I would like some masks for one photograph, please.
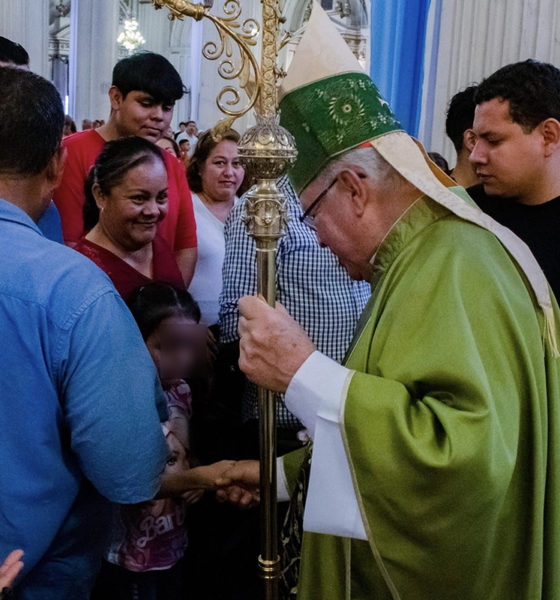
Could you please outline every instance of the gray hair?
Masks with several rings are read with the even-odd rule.
[[[382,157],[376,149],[372,147],[366,148],[358,148],[350,151],[328,163],[325,169],[320,172],[316,179],[322,182],[326,185],[331,182],[342,169],[354,166],[360,166],[376,184],[382,187],[388,186],[391,187],[398,186],[405,181],[403,177]]]

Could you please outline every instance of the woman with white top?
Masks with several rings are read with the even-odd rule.
[[[195,272],[188,290],[200,306],[202,317],[201,322],[209,326],[218,324],[219,298],[222,288],[222,266],[225,252],[224,223],[237,198],[237,192],[243,181],[245,173],[238,156],[238,144],[240,137],[236,130],[229,129],[217,141],[213,138],[211,130],[201,134],[187,170],[187,176],[192,195],[193,206],[197,228],[198,256]]]

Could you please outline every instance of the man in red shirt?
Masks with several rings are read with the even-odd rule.
[[[111,112],[108,122],[99,128],[79,132],[64,139],[62,144],[67,153],[65,170],[61,183],[54,193],[54,199],[61,216],[64,239],[67,244],[73,245],[85,234],[83,219],[84,183],[91,168],[106,142],[128,136],[139,136],[155,143],[161,138],[171,123],[175,101],[181,98],[184,93],[184,87],[176,69],[161,55],[146,52],[123,59],[114,66],[112,84],[109,93]],[[168,153],[164,153],[168,182],[168,214],[157,230],[174,252],[185,283],[188,287],[193,274],[197,256],[196,228],[190,193],[183,165]]]

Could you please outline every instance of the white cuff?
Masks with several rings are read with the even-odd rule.
[[[285,474],[283,462],[282,457],[278,457],[276,462],[277,472],[277,501],[281,502],[290,500],[290,495]]]
[[[293,377],[286,392],[284,400],[286,406],[306,427],[313,440],[318,416],[333,422],[337,422],[346,382],[353,372],[318,351],[314,351],[300,367]]]
[[[285,405],[306,427],[314,443],[308,494],[306,501],[304,517],[304,530],[359,539],[367,539],[354,488],[340,430],[340,419],[348,385],[354,372],[344,367],[315,350],[301,366],[292,379],[285,395]],[[280,480],[278,476],[279,483],[278,488],[280,499]]]
[[[306,531],[365,540],[367,539],[362,517],[360,512],[340,431],[340,425],[320,418],[317,424],[311,467],[308,494],[306,499],[303,526]]]

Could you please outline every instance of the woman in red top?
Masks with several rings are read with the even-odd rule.
[[[157,233],[157,224],[167,215],[167,174],[161,149],[141,137],[128,137],[107,143],[95,163],[85,184],[86,203],[84,209],[84,220],[89,231],[74,248],[95,262],[110,277],[118,292],[126,300],[132,290],[152,280],[163,281],[184,288],[184,283],[172,251],[166,243]]]

